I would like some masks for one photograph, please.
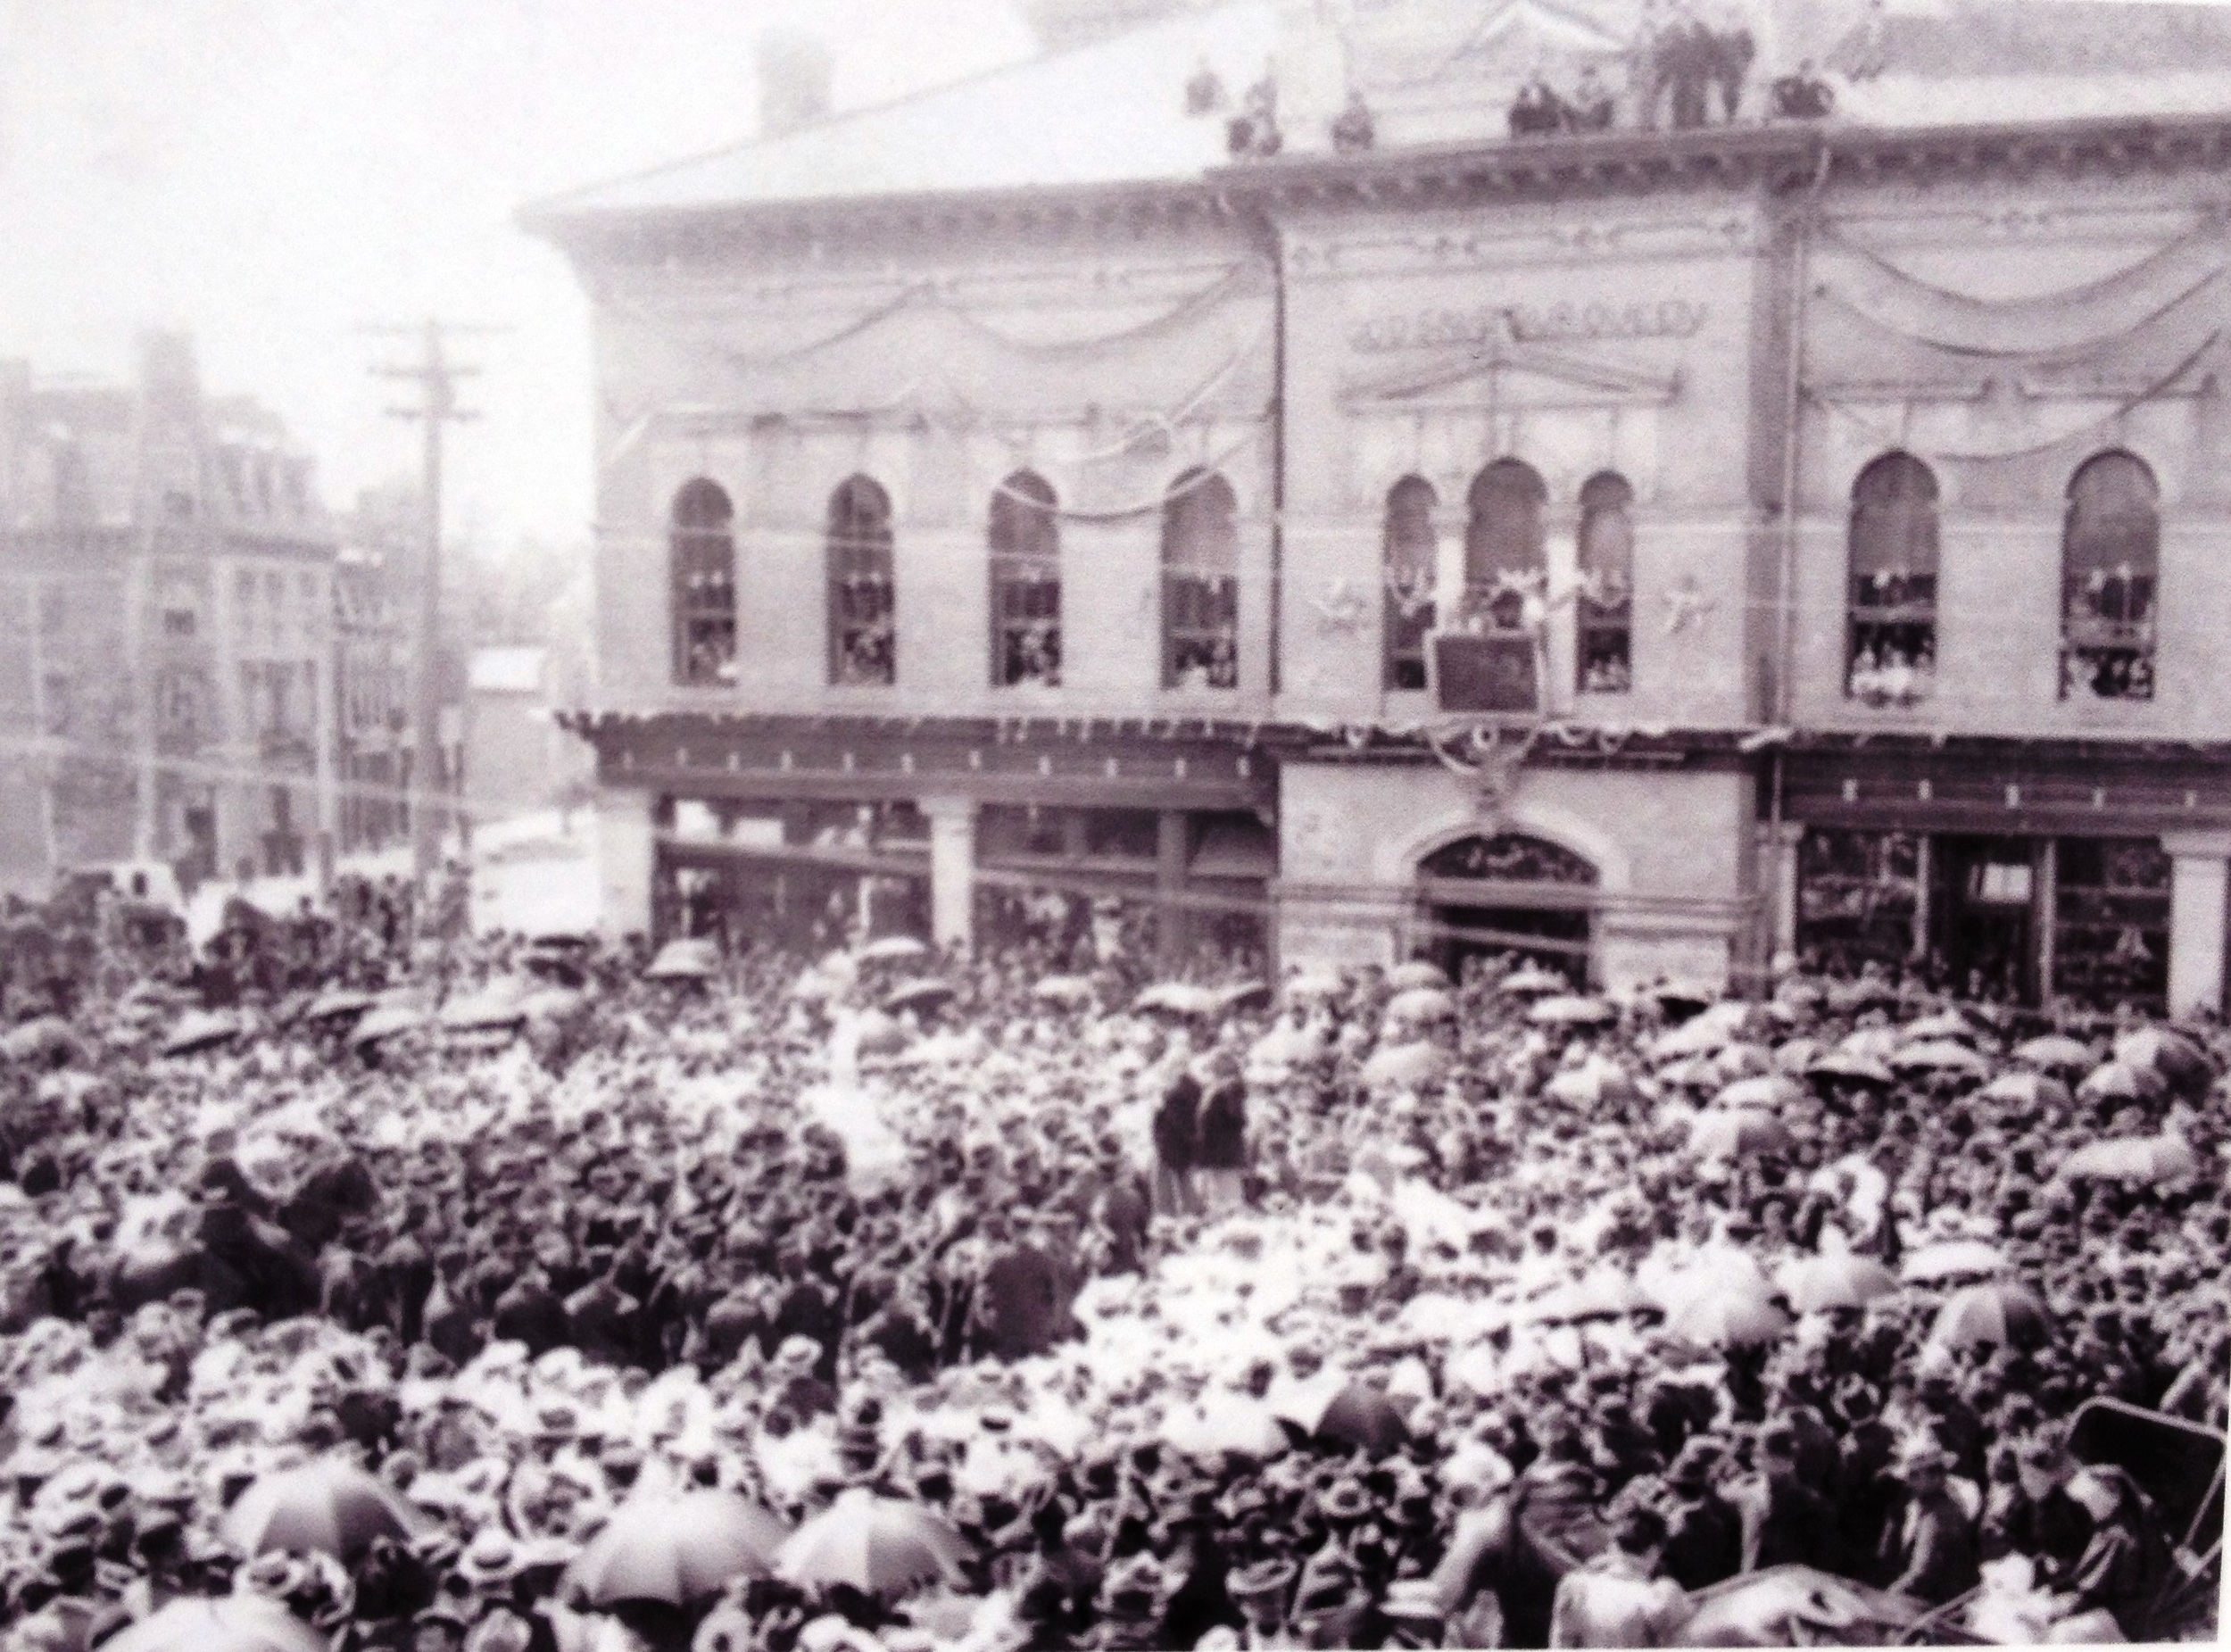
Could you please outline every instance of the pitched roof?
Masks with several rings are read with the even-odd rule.
[[[553,225],[578,218],[743,204],[1195,178],[1227,159],[1223,119],[1186,114],[1185,85],[1205,60],[1234,95],[1262,75],[1278,38],[1273,0],[1239,0],[1213,11],[1175,18],[1070,52],[1037,59],[883,105],[839,116],[774,140],[747,144],[540,202],[525,213],[529,224]]]

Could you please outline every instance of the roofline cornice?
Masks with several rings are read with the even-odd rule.
[[[1339,206],[1442,205],[1723,188],[1784,193],[1811,185],[1826,154],[1826,187],[2053,172],[2069,176],[2187,170],[2231,164],[2231,112],[2216,114],[2086,119],[1897,129],[1839,123],[1781,122],[1666,132],[1630,131],[1420,147],[1350,156],[1294,156],[1215,169],[1196,178],[599,211],[550,203],[523,210],[519,223],[578,255],[613,251],[713,250],[726,241],[878,233],[982,233],[1002,228],[1062,229],[1157,220],[1173,225]]]

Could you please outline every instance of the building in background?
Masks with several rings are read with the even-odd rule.
[[[577,722],[598,752],[610,921],[785,936],[869,918],[952,938],[1113,897],[1155,911],[1165,955],[1252,930],[1279,960],[1519,948],[1605,983],[1758,981],[1780,954],[1921,967],[2016,998],[2221,1006],[2231,834],[2231,699],[2219,667],[2231,613],[2231,436],[2221,409],[2231,15],[2209,6],[1881,5],[1796,0],[1715,9],[1411,0],[1107,8],[1042,7],[1078,45],[1008,71],[544,203],[529,221],[567,248],[593,299],[601,406],[597,696]]]
[[[9,630],[0,652],[0,879],[9,889],[42,893],[58,868],[131,860],[170,862],[187,881],[241,872],[304,872],[330,852],[337,820],[333,674],[336,535],[315,494],[310,460],[292,446],[280,422],[252,400],[206,395],[187,340],[158,335],[145,342],[138,382],[127,386],[39,383],[24,362],[0,364],[0,620]]]
[[[476,824],[495,821],[552,808],[569,808],[593,773],[590,752],[559,726],[558,713],[574,704],[581,685],[562,685],[559,660],[548,646],[511,645],[476,647],[470,657],[463,715],[462,777],[467,814]]]

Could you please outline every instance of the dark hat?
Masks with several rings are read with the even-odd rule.
[[[1682,1490],[1701,1490],[1710,1486],[1722,1459],[1721,1450],[1716,1443],[1701,1437],[1694,1437],[1685,1442],[1666,1471],[1664,1478],[1668,1485]]]
[[[1349,1521],[1362,1518],[1370,1514],[1373,1507],[1373,1500],[1362,1482],[1351,1476],[1344,1475],[1318,1493],[1315,1501],[1316,1512],[1325,1519],[1336,1521]]]

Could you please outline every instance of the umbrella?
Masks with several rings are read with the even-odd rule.
[[[705,1490],[668,1497],[635,1497],[624,1503],[567,1569],[566,1584],[576,1596],[596,1606],[624,1600],[658,1600],[683,1607],[719,1593],[734,1578],[767,1575],[790,1530],[773,1514],[733,1493]]]
[[[859,949],[855,956],[861,963],[894,963],[917,960],[927,956],[930,950],[925,942],[915,937],[904,935],[891,935],[870,942]]]
[[[1857,1030],[1846,1035],[1837,1047],[1845,1053],[1887,1061],[1897,1051],[1904,1041],[1897,1031],[1889,1027],[1870,1027]]]
[[[1762,1296],[1737,1289],[1703,1291],[1671,1311],[1666,1327],[1671,1333],[1698,1346],[1754,1346],[1779,1339],[1790,1326],[1788,1316]]]
[[[180,1598],[102,1643],[104,1652],[328,1652],[328,1640],[291,1615],[282,1605],[257,1595],[244,1593],[211,1598]]]
[[[1422,987],[1397,992],[1385,1006],[1385,1017],[1390,1021],[1422,1022],[1455,1018],[1457,1005],[1453,994],[1443,988]]]
[[[409,1543],[433,1528],[433,1521],[381,1481],[343,1460],[328,1458],[265,1476],[250,1486],[225,1514],[222,1530],[227,1541],[249,1556],[272,1549],[320,1550],[352,1565],[377,1537],[388,1536]]]
[[[374,1008],[359,1021],[350,1034],[350,1042],[360,1047],[369,1046],[406,1033],[420,1030],[428,1024],[428,1017],[421,1011],[402,1004],[385,1004]]]
[[[1165,1424],[1164,1438],[1171,1446],[1190,1457],[1207,1458],[1225,1454],[1262,1463],[1290,1450],[1291,1443],[1268,1404],[1230,1391],[1210,1395],[1196,1407],[1170,1417]]]
[[[0,1038],[0,1055],[12,1061],[24,1062],[63,1057],[75,1053],[79,1046],[76,1034],[67,1022],[56,1017],[44,1016],[22,1023]]]
[[[1184,982],[1164,982],[1153,984],[1141,991],[1133,1000],[1132,1008],[1137,1010],[1156,1011],[1186,1017],[1204,1017],[1215,1013],[1216,1007],[1215,994],[1205,987]]]
[[[1569,992],[1572,984],[1567,978],[1537,963],[1528,962],[1518,967],[1498,984],[1499,990],[1505,993],[1522,996]]]
[[[967,1552],[964,1538],[941,1516],[924,1505],[880,1498],[857,1486],[842,1492],[832,1507],[805,1523],[783,1544],[775,1559],[777,1571],[791,1581],[806,1586],[843,1583],[867,1594],[892,1593],[929,1580],[962,1582],[961,1565]]]
[[[1764,1045],[1744,1041],[1727,1044],[1707,1058],[1723,1083],[1730,1083],[1746,1077],[1770,1075],[1775,1070],[1772,1051]]]
[[[1669,1016],[1692,1017],[1706,1009],[1720,999],[1717,989],[1705,984],[1667,982],[1653,989],[1652,995]]]
[[[1346,984],[1338,974],[1319,970],[1299,972],[1289,976],[1281,984],[1281,994],[1288,1001],[1314,1001],[1339,997],[1346,989]]]
[[[2145,1027],[2118,1039],[2114,1046],[2115,1060],[2157,1074],[2171,1091],[2194,1100],[2205,1094],[2214,1075],[2210,1061],[2199,1047],[2181,1034],[2161,1027]]]
[[[1411,1042],[1381,1047],[1362,1066],[1360,1077],[1370,1087],[1421,1086],[1437,1083],[1447,1077],[1452,1063],[1447,1051],[1436,1045],[1423,1042]]]
[[[1597,997],[1568,994],[1558,994],[1539,999],[1529,1009],[1528,1020],[1537,1025],[1557,1026],[1601,1025],[1616,1021],[1618,1012],[1612,1005]]]
[[[1871,1007],[1893,1004],[1896,1001],[1897,992],[1887,982],[1870,977],[1862,977],[1855,981],[1830,984],[1826,991],[1825,1004],[1831,1013],[1841,1015],[1852,1014]]]
[[[1389,971],[1386,978],[1389,987],[1397,992],[1421,988],[1447,989],[1451,984],[1448,975],[1439,967],[1425,960],[1412,960],[1397,966]]]
[[[1789,1039],[1775,1047],[1773,1058],[1775,1072],[1794,1076],[1803,1076],[1814,1062],[1829,1052],[1818,1040],[1808,1037]]]
[[[1794,1141],[1788,1130],[1771,1114],[1753,1109],[1704,1110],[1692,1122],[1688,1149],[1695,1156],[1706,1158],[1727,1158],[1787,1150]]]
[[[1717,1090],[1724,1082],[1719,1070],[1707,1058],[1693,1057],[1674,1063],[1660,1071],[1657,1076],[1660,1082],[1678,1088],[1698,1091]]]
[[[1258,979],[1248,979],[1228,984],[1214,990],[1216,1013],[1226,1014],[1243,1009],[1257,1009],[1266,1007],[1271,1001],[1272,992],[1269,984]]]
[[[1928,1339],[1930,1343],[1956,1351],[1986,1342],[1999,1346],[2030,1347],[2045,1341],[2051,1327],[2044,1304],[2028,1289],[2011,1282],[2000,1281],[1969,1286],[1953,1293],[1944,1304]]]
[[[1806,1100],[1805,1092],[1791,1079],[1780,1074],[1747,1076],[1726,1086],[1715,1099],[1715,1106],[1721,1108],[1772,1112]]]
[[[2199,1159],[2186,1142],[2174,1135],[2112,1138],[2080,1148],[2061,1164],[2060,1175],[2069,1181],[2086,1180],[2117,1181],[2138,1185],[2165,1185],[2185,1181],[2199,1171]]]
[[[903,1010],[933,1009],[950,1001],[955,997],[955,989],[948,983],[939,980],[923,978],[902,983],[887,994],[883,1000],[883,1009],[894,1014]]]
[[[888,1013],[870,1009],[858,1017],[856,1051],[862,1055],[892,1055],[904,1050],[909,1041],[907,1030]]]
[[[1724,1242],[1703,1249],[1684,1264],[1668,1268],[1648,1259],[1638,1269],[1638,1283],[1654,1303],[1670,1313],[1704,1297],[1738,1294],[1762,1303],[1771,1301],[1772,1289],[1755,1259],[1746,1251]]]
[[[2016,1046],[2011,1054],[2016,1060],[2044,1072],[2079,1074],[2090,1071],[2097,1061],[2096,1052],[2074,1038],[2060,1034],[2052,1034],[2030,1039]]]
[[[660,949],[644,972],[644,979],[655,981],[706,981],[718,975],[719,955],[714,942],[700,938],[671,941]]]
[[[529,1020],[560,1020],[584,1009],[588,1000],[580,990],[560,986],[540,988],[526,995],[519,1002],[520,1012]]]
[[[1656,1306],[1649,1296],[1631,1279],[1613,1267],[1596,1269],[1581,1279],[1553,1289],[1526,1306],[1526,1317],[1546,1323],[1575,1323],[1599,1318],[1615,1318]]]
[[[1638,1093],[1632,1080],[1621,1069],[1605,1062],[1591,1061],[1580,1067],[1560,1071],[1549,1080],[1545,1089],[1550,1097],[1572,1106],[1592,1107],[1607,1101],[1632,1100]]]
[[[1733,1041],[1736,1035],[1724,1022],[1707,1012],[1652,1040],[1648,1050],[1653,1061],[1665,1061],[1713,1054]]]
[[[1400,1443],[1408,1434],[1400,1412],[1385,1393],[1334,1374],[1296,1387],[1277,1404],[1274,1414],[1296,1424],[1306,1435],[1357,1447],[1378,1455]]]
[[[1921,1018],[1903,1027],[1904,1036],[1910,1041],[1950,1040],[1955,1042],[1971,1042],[1978,1035],[1975,1026],[1956,1010],[1948,1009]]]
[[[1900,1266],[1901,1278],[1912,1283],[1928,1283],[1967,1278],[1982,1278],[2000,1274],[2009,1266],[2006,1257],[1995,1247],[1980,1240],[1953,1240],[1920,1247],[1905,1256]]]
[[[1033,986],[1033,994],[1037,1000],[1074,1008],[1089,1008],[1097,1000],[1097,992],[1094,984],[1089,977],[1079,975],[1053,975],[1041,980]]]
[[[2077,1096],[2088,1100],[2130,1102],[2145,1102],[2160,1098],[2165,1088],[2162,1079],[2150,1067],[2138,1067],[2119,1061],[2111,1061],[2092,1071],[2078,1086]]]
[[[2067,1110],[2073,1103],[2067,1084],[2042,1071],[2017,1070],[2003,1074],[1983,1087],[1978,1093],[1984,1099],[2008,1101],[2032,1112],[2043,1109]]]
[[[1969,1047],[1944,1037],[1908,1043],[1892,1053],[1888,1060],[1895,1070],[1939,1073],[1949,1072],[1979,1075],[1988,1075],[1989,1065]]]
[[[1887,1087],[1895,1083],[1895,1076],[1888,1067],[1874,1057],[1838,1049],[1830,1050],[1808,1062],[1804,1070],[1807,1076]]]
[[[1847,1254],[1809,1257],[1790,1264],[1777,1275],[1777,1281],[1792,1307],[1801,1312],[1817,1312],[1839,1307],[1862,1307],[1874,1299],[1899,1289],[1898,1279],[1889,1269],[1871,1258]]]
[[[499,979],[444,1005],[437,1018],[441,1027],[455,1031],[477,1031],[514,1027],[527,1018],[525,1008],[526,987],[520,983]]]
[[[195,1011],[183,1017],[163,1041],[160,1052],[165,1056],[181,1056],[209,1049],[237,1039],[244,1030],[239,1020],[226,1012]]]
[[[312,1022],[339,1021],[357,1016],[373,1008],[376,1001],[372,995],[360,992],[343,989],[324,992],[311,1000],[302,1012],[302,1019]]]

